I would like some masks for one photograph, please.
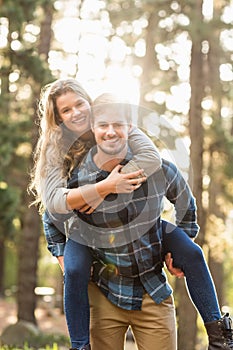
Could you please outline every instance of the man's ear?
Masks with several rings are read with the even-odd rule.
[[[133,127],[132,123],[131,122],[128,126],[128,133],[130,133]]]

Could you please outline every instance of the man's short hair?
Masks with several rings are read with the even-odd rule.
[[[104,112],[109,112],[113,111],[115,112],[119,111],[123,111],[127,121],[127,123],[131,124],[132,122],[132,116],[131,107],[129,103],[126,99],[120,98],[119,96],[109,93],[103,93],[95,99],[92,106],[91,121],[92,125],[94,124],[94,120],[95,116],[100,114]]]

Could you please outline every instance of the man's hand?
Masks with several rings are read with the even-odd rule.
[[[171,253],[167,253],[165,257],[165,262],[168,270],[171,274],[172,275],[173,275],[179,278],[184,277],[184,273],[181,269],[173,267],[173,259],[171,255]]]
[[[64,274],[64,256],[57,256],[57,259],[61,269]]]

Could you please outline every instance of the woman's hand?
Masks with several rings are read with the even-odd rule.
[[[146,181],[146,176],[144,176],[144,172],[143,169],[128,173],[121,173],[120,171],[122,167],[122,165],[117,165],[112,171],[110,174],[104,181],[106,181],[106,185],[110,187],[111,189],[111,193],[130,193],[137,189],[141,186],[142,183]]]
[[[171,274],[172,275],[173,275],[179,278],[184,277],[184,273],[181,269],[173,267],[173,258],[171,257],[171,253],[167,253],[165,257],[165,262],[168,270]]]
[[[138,170],[127,174],[120,173],[122,166],[118,164],[112,171],[107,178],[98,183],[94,185],[88,185],[96,187],[92,187],[91,195],[87,195],[87,187],[83,186],[84,187],[79,187],[80,192],[82,192],[83,199],[85,199],[85,203],[83,205],[76,209],[83,213],[90,214],[99,206],[107,195],[111,193],[130,193],[139,188],[142,183],[146,181],[146,177],[144,175],[143,169]]]

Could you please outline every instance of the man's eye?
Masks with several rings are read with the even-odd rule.
[[[113,125],[115,126],[113,127],[118,128],[120,128],[124,125],[121,123],[117,123]]]
[[[98,126],[101,128],[106,128],[107,126],[107,124],[99,124]]]

